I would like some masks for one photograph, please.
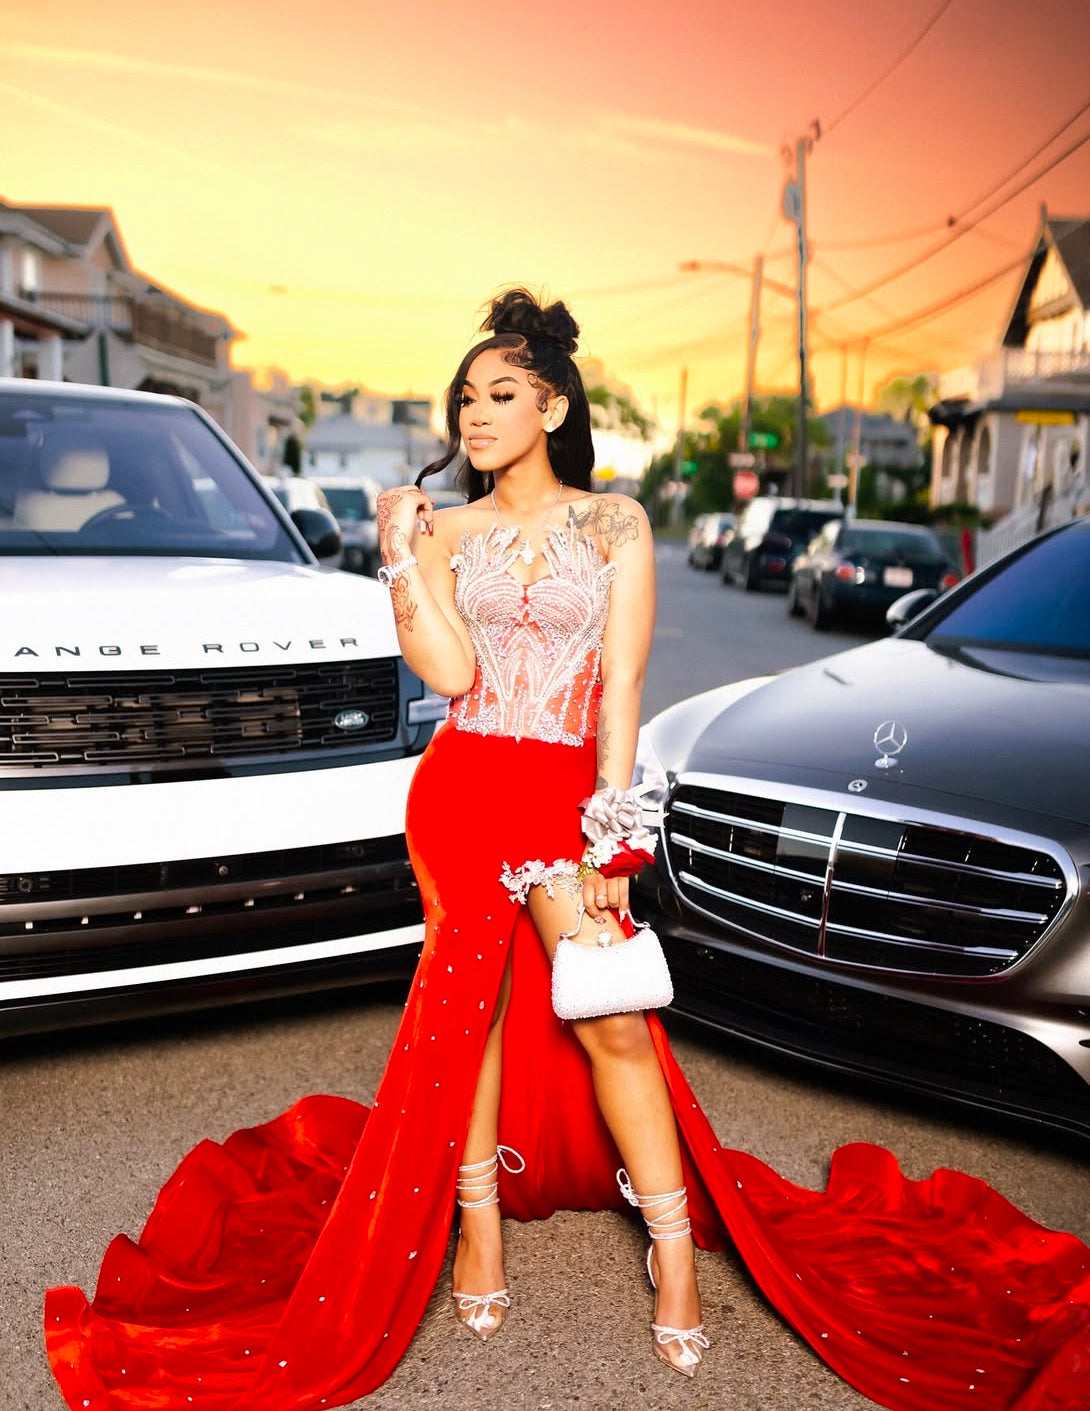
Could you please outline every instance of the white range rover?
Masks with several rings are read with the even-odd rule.
[[[405,797],[417,758],[445,710],[400,658],[386,592],[371,580],[318,567],[340,548],[335,520],[317,509],[286,514],[231,442],[199,408],[176,397],[0,379],[0,1035],[409,973],[422,935],[420,900],[408,863],[404,833]]]

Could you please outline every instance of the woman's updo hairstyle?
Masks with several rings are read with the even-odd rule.
[[[564,396],[569,404],[563,423],[547,436],[549,461],[558,481],[589,492],[594,459],[589,406],[580,373],[573,360],[580,328],[565,305],[559,300],[544,307],[524,288],[512,288],[493,300],[480,329],[493,335],[472,347],[463,359],[444,397],[447,443],[443,457],[423,468],[416,480],[418,487],[425,477],[448,467],[461,453],[460,415],[462,391],[471,364],[484,350],[502,348],[504,360],[527,371],[530,386],[536,388],[538,409],[545,411],[551,396]],[[458,488],[470,502],[490,492],[492,476],[476,472],[467,458],[462,459],[455,478]]]
[[[513,288],[493,301],[489,312],[481,326],[482,331],[491,331],[497,334],[515,333],[530,341],[554,344],[560,354],[570,357],[576,352],[579,327],[566,306],[560,300],[543,308],[524,288]]]

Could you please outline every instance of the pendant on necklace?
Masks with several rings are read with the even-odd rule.
[[[536,556],[535,552],[531,547],[529,540],[523,540],[522,547],[518,555],[526,565],[532,564]]]

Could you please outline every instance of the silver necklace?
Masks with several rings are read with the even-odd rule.
[[[516,555],[526,564],[531,565],[536,557],[536,552],[531,545],[531,541],[541,530],[547,522],[559,502],[564,486],[563,482],[559,482],[555,498],[541,521],[531,533],[520,540],[521,547]],[[511,528],[504,520],[496,503],[494,488],[490,494],[491,503],[497,519],[501,527],[506,530]]]

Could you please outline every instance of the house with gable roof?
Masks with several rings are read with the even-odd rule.
[[[998,518],[991,530],[980,532],[977,562],[986,563],[1051,524],[1090,509],[1088,450],[1090,443],[1090,217],[1059,219],[1042,209],[1039,230],[997,351],[982,363],[941,375],[938,401],[928,411],[934,429],[930,499],[933,506],[965,501]]]
[[[26,376],[177,394],[198,403],[231,434],[244,452],[261,468],[276,468],[285,436],[297,425],[297,395],[284,379],[273,378],[267,389],[255,390],[250,372],[231,367],[231,344],[239,335],[224,315],[197,306],[133,267],[113,213],[109,208],[69,206],[16,206],[0,200],[0,376]]]

